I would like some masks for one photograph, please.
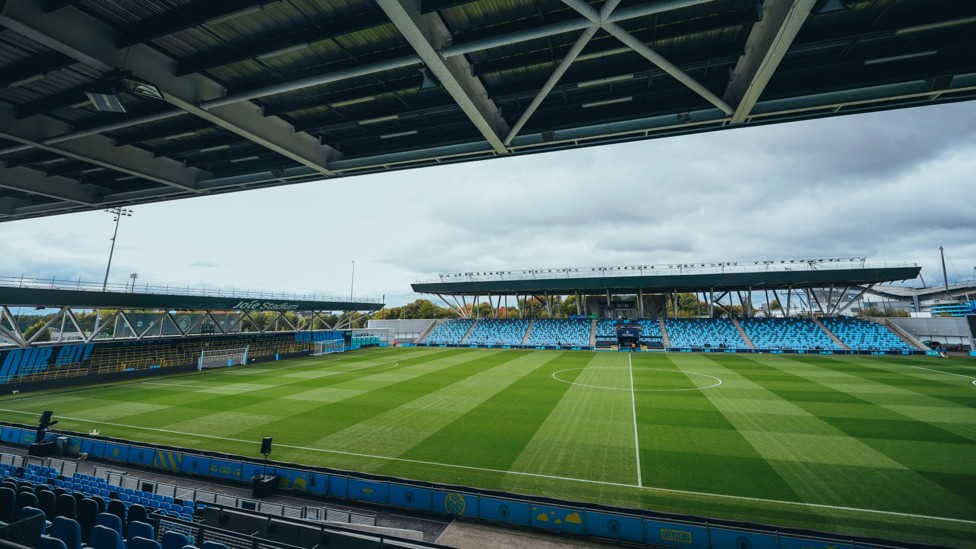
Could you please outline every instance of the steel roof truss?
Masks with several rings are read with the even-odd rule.
[[[724,95],[725,100],[736,106],[731,122],[735,124],[745,122],[757,101],[799,32],[817,0],[794,0],[790,2],[768,2],[763,5],[763,19],[754,25],[746,42],[746,53],[739,60],[733,72],[732,78]]]
[[[135,335],[136,331],[129,322],[121,309],[117,309],[110,315],[108,317],[101,320],[101,324],[94,330],[89,335],[85,336],[85,332],[79,328],[80,333],[82,333],[85,342],[89,343],[95,339],[116,317],[122,315],[123,321],[127,323]]]
[[[24,338],[23,334],[13,316],[5,304],[0,311],[0,334],[12,341],[20,347],[27,347],[27,343]],[[5,319],[9,325],[9,328],[2,323]]]
[[[219,83],[197,74],[180,77],[174,76],[174,61],[155,49],[146,45],[135,45],[124,50],[115,46],[113,29],[74,8],[68,8],[47,14],[42,13],[40,0],[23,0],[7,4],[5,11],[0,15],[0,24],[48,47],[71,57],[103,73],[108,73],[118,69],[126,59],[126,67],[136,77],[155,84],[162,92],[166,102],[286,157],[305,165],[324,175],[333,175],[327,167],[329,160],[340,155],[336,150],[321,144],[310,135],[297,133],[282,119],[262,117],[258,106],[248,102],[224,106],[210,110],[200,107],[204,100],[223,96],[226,91]]]
[[[417,0],[377,0],[378,4],[425,64],[492,147],[499,154],[508,154],[507,149],[500,136],[507,132],[507,125],[498,108],[489,97],[484,86],[472,73],[471,66],[462,55],[447,59],[437,51],[450,42],[451,36],[439,15],[434,13],[424,15],[420,14]]]
[[[575,10],[632,49],[637,53],[670,75],[713,105],[729,115],[733,114],[733,110],[727,103],[662,56],[620,26],[610,21],[602,21],[598,11],[582,0],[562,0],[563,3]]]
[[[31,338],[26,341],[26,345],[28,346],[35,342],[49,327],[62,318],[69,307],[62,307],[59,312],[51,316],[51,317]]]

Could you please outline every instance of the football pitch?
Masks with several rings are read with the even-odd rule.
[[[59,429],[87,432],[95,427],[105,436],[258,457],[260,438],[273,435],[275,460],[588,502],[976,548],[976,360],[903,357],[580,352],[423,348],[372,350],[231,368],[101,386],[0,398],[0,418],[30,425],[44,409],[54,410]]]

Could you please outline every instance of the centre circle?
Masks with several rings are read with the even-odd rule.
[[[655,368],[636,368],[614,367],[603,367],[598,370],[618,369],[616,370],[629,370],[633,372],[660,372],[670,374],[678,374],[684,376],[702,376],[710,379],[714,382],[709,385],[684,388],[672,388],[652,389],[628,387],[615,387],[602,385],[582,383],[561,378],[560,374],[566,372],[581,371],[585,368],[573,368],[560,370],[553,373],[551,377],[557,381],[577,386],[600,389],[621,391],[646,392],[675,392],[701,390],[717,387],[722,384],[722,379],[708,374]]]

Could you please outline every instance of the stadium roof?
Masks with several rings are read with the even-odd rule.
[[[582,0],[209,0],[5,0],[0,19],[0,221],[128,205],[382,171],[877,110],[969,100],[976,96],[976,2],[967,0],[631,0],[588,3]]]
[[[876,267],[850,266],[846,264],[791,262],[785,266],[772,264],[740,266],[729,263],[714,264],[629,267],[609,267],[589,269],[548,269],[502,273],[466,273],[459,276],[447,276],[445,281],[412,283],[413,290],[418,293],[473,296],[480,295],[538,295],[547,293],[559,295],[617,293],[653,293],[764,290],[839,287],[852,287],[913,279],[920,273],[921,266]]]
[[[263,292],[210,289],[135,287],[128,289],[112,287],[107,291],[101,291],[101,284],[93,285],[79,282],[75,283],[59,284],[53,281],[0,279],[0,306],[25,306],[43,308],[106,308],[184,310],[292,311],[376,311],[384,306],[379,300],[361,298],[353,299],[325,296]]]
[[[944,285],[939,286],[917,287],[890,285],[878,285],[871,290],[871,293],[891,298],[907,298],[918,297],[923,299],[942,296],[948,293],[954,296],[961,296],[971,295],[976,296],[976,281],[965,281],[967,282],[950,283],[948,288]]]

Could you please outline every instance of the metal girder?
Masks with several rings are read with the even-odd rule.
[[[498,109],[494,104],[480,80],[471,75],[471,67],[463,56],[445,59],[437,50],[450,41],[451,36],[438,14],[421,15],[417,0],[376,0],[379,5],[427,67],[440,82],[497,153],[502,154],[509,153],[501,136],[508,132],[508,126]]]
[[[145,42],[203,24],[216,19],[225,19],[239,13],[250,11],[265,4],[273,3],[280,0],[209,0],[205,2],[196,2],[181,6],[177,12],[163,13],[143,19],[139,23],[130,26],[120,33],[116,41],[118,47],[126,47]]]
[[[4,69],[4,74],[0,78],[0,86],[10,86],[26,79],[34,80],[34,77],[43,77],[49,72],[53,72],[70,65],[75,64],[76,60],[57,52],[49,52],[12,65]]]
[[[58,136],[71,132],[71,125],[48,117],[26,120],[17,120],[9,108],[0,108],[0,137],[36,148],[163,184],[191,191],[196,191],[196,181],[208,173],[194,168],[186,168],[178,162],[170,159],[156,158],[149,152],[133,147],[116,147],[110,138],[99,135],[90,135],[82,139],[52,142],[49,136]]]
[[[746,42],[745,53],[740,59],[733,72],[731,80],[724,95],[726,101],[736,106],[731,122],[736,125],[747,120],[754,106],[802,27],[817,0],[793,0],[764,3],[762,20],[754,25]]]
[[[679,68],[615,23],[608,21],[601,21],[599,12],[582,0],[561,0],[565,4],[578,12],[594,24],[597,25],[632,49],[637,53],[675,78],[710,103],[729,115],[733,114],[733,109],[723,100],[685,73]]]
[[[231,47],[220,47],[179,63],[175,72],[178,77],[215,68],[294,48],[300,46],[333,39],[348,34],[388,24],[387,19],[380,13],[357,16],[339,20],[333,19],[309,29],[293,32],[282,33],[267,40],[254,41],[244,44],[236,44]],[[145,38],[138,42],[146,42]]]
[[[327,167],[328,162],[341,155],[331,147],[323,146],[312,136],[296,133],[284,120],[262,117],[259,106],[246,102],[208,110],[199,106],[204,100],[223,96],[226,90],[216,82],[198,74],[175,78],[173,71],[174,61],[147,45],[135,45],[124,50],[114,46],[114,30],[74,8],[67,8],[48,14],[43,13],[40,0],[17,0],[8,3],[0,18],[0,24],[45,46],[70,56],[91,67],[104,73],[116,70],[126,61],[126,69],[131,70],[134,76],[157,85],[168,103],[297,162],[305,165],[324,175],[333,175]]]
[[[594,26],[584,30],[580,36],[564,57],[515,124],[505,138],[504,142],[507,147],[552,90],[596,33],[599,27]],[[599,13],[600,21],[605,22],[610,14],[619,4],[621,0],[607,0]]]
[[[0,188],[6,188],[22,192],[89,206],[96,206],[100,203],[95,196],[95,192],[84,188],[75,180],[59,176],[48,177],[39,172],[22,167],[0,169]]]

